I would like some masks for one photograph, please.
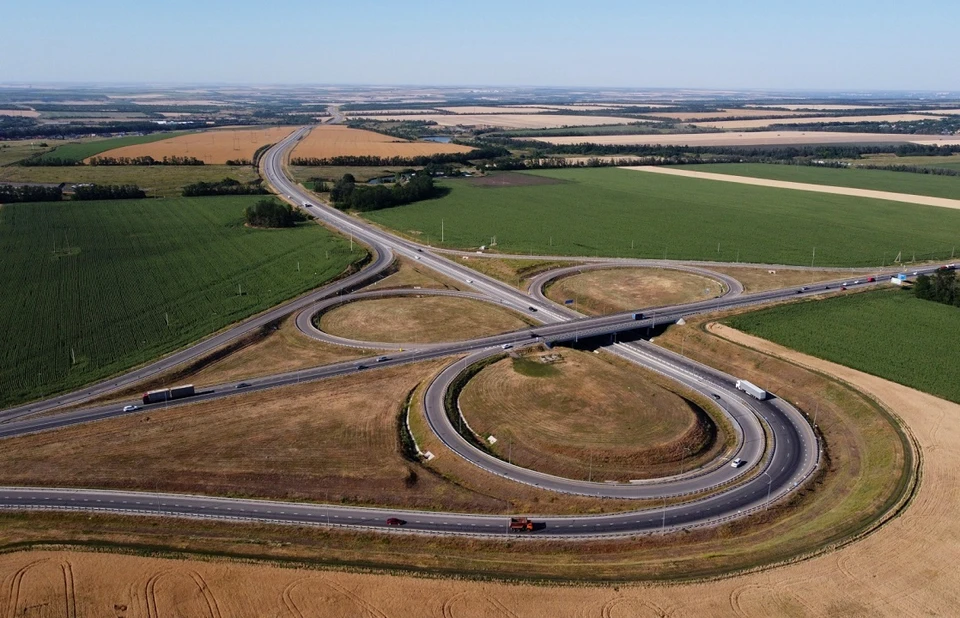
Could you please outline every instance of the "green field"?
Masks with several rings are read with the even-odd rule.
[[[217,165],[187,166],[155,165],[151,166],[14,166],[0,167],[0,185],[4,182],[70,183],[121,184],[134,184],[144,189],[149,197],[179,197],[183,186],[200,181],[213,182],[229,177],[242,182],[254,181],[258,176],[257,171],[251,166],[233,166]]]
[[[960,171],[960,155],[956,154],[945,156],[908,156],[900,157],[889,155],[864,156],[862,159],[846,161],[854,165],[866,165],[885,166],[902,165],[932,168],[940,168]]]
[[[150,143],[167,139],[188,133],[186,130],[177,132],[162,132],[145,135],[137,135],[82,142],[73,142],[62,145],[38,158],[43,159],[63,159],[73,161],[81,161],[89,157],[117,148],[133,145]]]
[[[678,168],[696,171],[785,181],[883,191],[956,199],[960,199],[960,177],[927,175],[914,173],[878,170],[770,164],[751,164],[706,164],[677,166]]]
[[[877,291],[781,306],[736,316],[724,321],[730,326],[811,355],[845,365],[872,374],[960,403],[960,313],[958,308],[915,298],[910,292],[897,289]]]
[[[312,223],[281,231],[245,228],[242,211],[259,197],[207,197],[4,205],[0,210],[0,290],[0,324],[4,324],[4,341],[0,351],[0,407],[79,386],[155,358],[317,286],[341,273],[351,262],[362,257],[359,249],[352,255],[347,241]]]
[[[960,243],[960,210],[678,177],[611,168],[541,171],[512,176],[529,181],[528,175],[557,181],[552,184],[499,187],[477,186],[473,179],[443,182],[453,190],[443,198],[367,213],[369,219],[426,243],[439,245],[442,221],[445,247],[471,248],[489,244],[495,236],[499,252],[549,255],[639,257],[810,265],[816,248],[815,266],[871,266],[890,263],[902,251],[902,260],[947,259]]]

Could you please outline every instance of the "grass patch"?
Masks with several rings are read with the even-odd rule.
[[[256,180],[258,176],[257,171],[251,166],[206,165],[202,166],[97,166],[33,167],[11,166],[0,168],[0,182],[75,183],[114,184],[134,184],[145,190],[150,197],[180,197],[183,186],[197,182],[217,182],[229,177],[244,183]]]
[[[879,170],[848,168],[832,168],[811,166],[744,163],[746,164],[707,164],[678,166],[678,168],[696,171],[821,185],[845,187],[956,199],[960,199],[960,177],[942,176]],[[896,164],[917,165],[908,159],[896,159]]]
[[[911,293],[901,290],[882,290],[831,298],[819,301],[789,304],[731,317],[724,322],[735,328],[811,355],[841,364],[909,386],[960,403],[960,365],[956,361],[960,356],[960,309],[915,298]]]
[[[153,359],[332,279],[364,255],[350,252],[349,243],[318,225],[309,224],[285,230],[256,230],[243,226],[243,209],[258,197],[209,197],[201,198],[6,205],[0,210],[0,250],[4,267],[0,273],[0,322],[8,327],[0,355],[0,405],[7,405],[79,386]]]
[[[512,369],[521,375],[529,377],[538,378],[554,377],[560,375],[560,371],[551,364],[540,362],[532,359],[526,356],[512,357]]]
[[[136,135],[81,142],[71,142],[58,147],[53,150],[38,157],[42,160],[58,159],[77,162],[110,150],[126,146],[145,144],[163,140],[189,133],[187,130],[177,132],[163,132],[144,135]]]
[[[453,190],[445,197],[366,214],[369,219],[424,243],[439,245],[442,223],[445,236],[443,246],[465,248],[489,245],[495,237],[497,250],[510,253],[690,259],[810,265],[816,248],[815,265],[860,266],[889,263],[902,251],[904,259],[945,259],[960,241],[960,210],[954,210],[845,196],[796,191],[605,168],[601,169],[540,171],[536,174],[568,181],[557,185],[504,187],[493,191],[456,181],[443,182]]]
[[[493,434],[497,441],[488,447],[500,458],[521,466],[564,477],[598,481],[638,479],[672,475],[690,469],[718,455],[727,442],[717,439],[717,427],[705,411],[678,393],[672,392],[655,374],[615,357],[556,347],[545,353],[502,360],[484,369],[471,379],[460,396],[460,405],[471,427],[484,438]]]

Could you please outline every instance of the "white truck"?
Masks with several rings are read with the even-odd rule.
[[[742,391],[750,395],[759,400],[765,400],[768,394],[767,392],[748,381],[744,380],[737,380],[735,385],[737,389]]]

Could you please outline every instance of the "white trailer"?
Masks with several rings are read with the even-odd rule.
[[[744,380],[737,380],[735,387],[759,400],[763,400],[767,398],[767,392],[748,381]]]

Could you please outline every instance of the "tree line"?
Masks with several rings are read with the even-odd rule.
[[[0,203],[41,202],[60,201],[62,198],[62,191],[60,187],[26,186],[16,186],[8,184],[2,184],[0,187]]]
[[[483,160],[510,155],[509,150],[500,146],[485,146],[465,153],[448,153],[410,157],[348,156],[341,156],[326,158],[308,158],[298,157],[291,160],[291,165],[302,166],[423,166],[431,164],[447,164],[456,163],[465,164],[475,160]]]
[[[96,200],[139,199],[146,197],[145,191],[135,185],[93,185],[77,185],[74,190],[73,200],[79,201]],[[0,186],[0,203],[41,202],[61,201],[63,197],[62,187],[26,186],[17,186],[6,184]]]
[[[419,172],[404,181],[399,182],[390,187],[384,185],[368,186],[358,186],[353,175],[347,173],[332,185],[330,195],[335,207],[342,210],[367,211],[378,210],[441,196],[445,191],[435,185],[433,179],[428,173]]]
[[[185,197],[211,196],[224,195],[255,195],[268,193],[261,185],[260,179],[245,184],[228,177],[216,182],[199,182],[190,184],[183,187],[182,194]]]
[[[165,156],[159,160],[155,159],[150,155],[134,157],[107,157],[97,156],[90,159],[89,165],[94,166],[142,166],[165,165],[188,166],[200,166],[205,165],[203,161],[197,158],[188,156]]]
[[[922,299],[960,307],[960,285],[957,280],[956,270],[952,268],[942,267],[935,272],[933,276],[919,275],[914,283],[913,290],[916,297]]]
[[[294,209],[288,204],[280,202],[274,199],[259,200],[256,204],[249,206],[245,209],[245,219],[247,224],[255,227],[278,228],[294,227],[297,223],[308,219],[307,215],[298,209]]]
[[[100,135],[109,135],[121,133],[152,133],[198,129],[211,127],[205,122],[192,122],[170,126],[159,125],[152,121],[111,122],[94,124],[74,123],[44,125],[39,123],[34,118],[18,118],[0,117],[0,139],[18,139],[56,137],[64,138],[95,134]]]

